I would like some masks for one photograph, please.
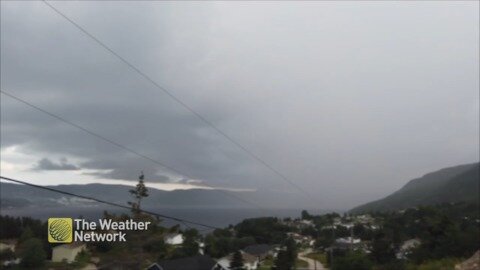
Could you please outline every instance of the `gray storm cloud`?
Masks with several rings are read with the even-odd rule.
[[[134,2],[51,2],[59,9],[169,90],[199,113],[305,189],[326,203],[325,207],[349,207],[387,194],[414,177],[447,166],[478,161],[479,111],[478,2],[418,2],[412,3],[378,2],[345,3],[341,2]],[[93,177],[135,180],[142,169],[149,179],[161,182],[201,181],[210,185],[283,191],[292,190],[282,180],[203,123],[40,2],[1,2],[1,88],[136,151],[186,173],[180,175],[57,121],[2,95],[2,149],[14,146],[16,150],[38,158],[37,168],[54,168],[63,164],[48,158],[52,155],[82,160],[78,167],[99,172],[87,172]]]
[[[62,158],[59,162],[54,162],[47,158],[42,158],[44,159],[39,160],[35,166],[34,165],[33,170],[39,170],[37,171],[47,170],[45,171],[52,170],[60,170],[58,171],[67,170],[79,170],[81,169],[77,166],[73,164],[68,163],[68,161],[66,158]]]

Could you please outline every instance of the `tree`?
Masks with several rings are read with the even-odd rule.
[[[288,238],[286,242],[286,252],[288,259],[289,265],[293,267],[295,264],[295,263],[297,256],[297,249],[295,241],[291,238]]]
[[[192,228],[193,229],[189,229],[185,230],[184,235],[184,240],[182,249],[186,256],[193,256],[198,254],[199,250],[199,245],[197,241],[199,236],[199,235],[197,230]]]
[[[139,181],[135,188],[128,191],[132,194],[133,198],[134,197],[135,201],[131,202],[129,200],[128,204],[131,205],[132,209],[131,209],[134,214],[139,214],[140,212],[141,203],[142,199],[149,196],[148,191],[144,183],[144,176],[143,171],[139,177]]]
[[[295,264],[297,256],[297,250],[295,242],[292,238],[288,238],[285,243],[285,248],[279,251],[272,267],[273,270],[289,270],[294,269]]]
[[[243,258],[241,252],[237,250],[233,254],[232,260],[230,263],[230,269],[235,270],[242,270],[244,269],[244,265]]]
[[[389,262],[395,259],[395,253],[392,240],[388,238],[388,237],[385,233],[381,232],[380,232],[375,235],[375,236],[372,242],[372,251],[371,256],[377,263],[384,264]]]
[[[288,260],[288,256],[286,250],[280,250],[277,255],[277,256],[274,261],[273,265],[271,269],[274,270],[290,270],[292,269],[290,265]]]
[[[28,240],[34,237],[34,234],[30,227],[26,227],[25,229],[20,236],[18,242],[20,244],[27,241]]]
[[[343,257],[336,258],[336,259],[332,267],[333,270],[350,270],[354,269],[357,270],[369,270],[372,268],[372,264],[366,255],[361,252],[357,251],[355,252],[350,252],[348,253]]]
[[[308,211],[304,210],[302,210],[301,214],[301,218],[304,220],[308,220],[312,219],[312,215],[309,214]]]
[[[286,237],[286,233],[288,232],[290,228],[280,222],[277,218],[271,217],[262,217],[260,218],[256,218],[246,219],[236,225],[235,229],[237,233],[237,237],[254,237],[257,243],[273,244],[277,244],[282,243]]]
[[[47,257],[45,250],[43,248],[41,240],[35,238],[31,238],[23,242],[20,256],[21,258],[21,266],[22,266],[28,269],[33,269],[39,267],[43,265]]]
[[[198,230],[197,230],[193,228],[189,228],[191,229],[186,229],[183,233],[183,243],[181,247],[179,248],[174,249],[173,253],[171,254],[171,258],[173,259],[185,257],[194,256],[198,254],[199,252],[199,244],[200,236]]]

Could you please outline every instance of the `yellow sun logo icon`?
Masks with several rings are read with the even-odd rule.
[[[48,218],[48,241],[51,243],[72,243],[73,233],[73,220],[70,218]]]

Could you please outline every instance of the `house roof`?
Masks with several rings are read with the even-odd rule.
[[[78,242],[74,242],[69,244],[64,244],[57,246],[53,247],[53,249],[60,248],[74,249],[79,248],[86,245],[84,244],[86,243]]]
[[[168,233],[170,234],[165,234],[164,237],[164,239],[169,238],[173,238],[179,236],[183,237],[183,235],[178,233]]]
[[[162,261],[157,264],[160,266],[160,269],[167,270],[212,270],[218,263],[210,257],[206,255],[199,255],[195,256],[170,260]],[[157,269],[156,267],[151,269]],[[222,269],[221,267],[217,269]]]
[[[162,269],[157,263],[155,263],[151,265],[145,270],[162,270]]]
[[[337,243],[353,244],[357,244],[361,242],[361,239],[349,237],[345,237],[343,238],[338,238],[334,241]]]
[[[270,245],[264,244],[261,244],[257,245],[250,245],[243,249],[244,252],[253,255],[261,255],[269,252],[272,248]]]
[[[120,269],[141,269],[140,264],[140,262],[136,261],[114,261],[100,266],[97,268],[103,270]]]
[[[410,239],[403,242],[400,248],[401,249],[403,250],[410,249],[421,244],[421,241],[419,239],[413,238],[415,239]]]
[[[15,245],[17,244],[17,240],[15,239],[4,239],[0,240],[1,245],[2,244],[11,245]]]
[[[248,253],[242,252],[242,257],[244,262],[247,263],[255,263],[258,259],[257,257],[253,255]],[[228,261],[232,261],[233,257],[233,253],[225,257]]]

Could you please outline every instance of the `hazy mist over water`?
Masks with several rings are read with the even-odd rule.
[[[263,211],[256,209],[228,208],[147,208],[145,210],[153,211],[159,213],[206,224],[221,227],[225,227],[229,225],[234,225],[243,220],[249,218],[271,216],[282,218],[290,217],[295,218],[300,217],[302,209],[266,209]],[[81,216],[87,219],[95,220],[99,218],[103,218],[104,209],[110,213],[120,214],[128,211],[122,211],[117,208],[85,207],[46,207],[42,208],[32,207],[8,209],[1,209],[0,214],[14,216],[26,216],[43,220],[53,217],[68,217],[77,218]],[[162,219],[162,225],[167,226],[172,226],[178,224],[178,222],[166,219]],[[332,211],[322,210],[308,210],[313,214],[324,214]]]

